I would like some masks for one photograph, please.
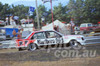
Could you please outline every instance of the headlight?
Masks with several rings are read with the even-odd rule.
[[[84,40],[83,36],[81,39]]]

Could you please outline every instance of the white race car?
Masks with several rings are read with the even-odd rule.
[[[56,31],[36,31],[31,33],[24,39],[18,39],[16,40],[17,46],[18,49],[19,47],[19,50],[22,50],[22,48],[26,48],[31,51],[36,50],[38,47],[46,45],[51,45],[64,44],[68,44],[72,46],[83,45],[85,45],[84,41],[85,42],[84,36],[80,35],[64,35]]]

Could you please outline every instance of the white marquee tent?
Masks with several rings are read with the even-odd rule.
[[[62,23],[58,20],[53,21],[55,22],[49,24],[45,26],[42,27],[42,30],[53,30],[53,23],[55,24],[54,25],[58,26],[60,28],[64,27],[66,25]]]
[[[54,23],[54,25],[58,26],[59,28],[59,32],[64,33],[62,34],[66,34],[67,30],[65,26],[66,26],[66,25],[58,20],[55,20],[54,22],[49,24],[45,26],[42,27],[42,30],[53,30],[53,24]]]

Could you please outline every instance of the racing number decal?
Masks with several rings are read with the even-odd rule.
[[[37,43],[40,44],[55,44],[57,42],[53,39],[47,39],[49,40],[46,39],[44,40],[37,40]]]
[[[63,38],[56,38],[52,39],[48,39],[42,40],[37,40],[37,43],[40,44],[63,44]]]
[[[56,40],[54,39],[46,39],[44,40],[37,40],[37,43],[40,44],[56,44]]]
[[[47,43],[46,40],[37,40],[37,43],[40,44],[46,44]]]
[[[51,39],[52,40],[46,40],[47,44],[55,44],[55,40]]]
[[[56,43],[59,44],[63,44],[63,38],[56,38]]]

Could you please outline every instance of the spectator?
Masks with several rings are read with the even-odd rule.
[[[71,23],[67,24],[66,29],[67,27],[67,34],[70,35],[71,33],[71,24],[69,24]]]
[[[14,38],[16,35],[16,31],[14,29],[12,33],[13,35]]]
[[[18,22],[19,17],[18,16],[14,16],[12,17],[16,24],[17,26],[19,24],[19,20]]]
[[[19,29],[17,35],[19,36],[17,36],[19,40],[21,38],[21,34]]]
[[[58,28],[60,28],[58,26],[54,25],[54,27],[53,27],[55,31],[58,31],[59,32]]]
[[[71,34],[75,33],[74,32],[74,29],[75,25],[72,17],[70,22],[71,28]]]
[[[74,27],[75,33],[76,34],[78,34],[80,30],[81,29],[77,26]]]

